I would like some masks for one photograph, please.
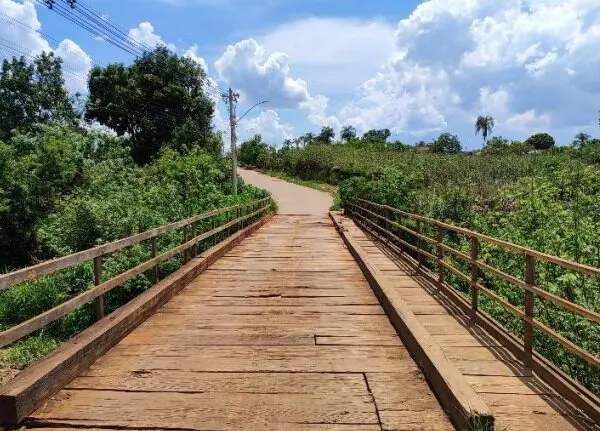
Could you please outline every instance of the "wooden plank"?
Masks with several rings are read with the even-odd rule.
[[[390,283],[376,267],[370,263],[369,258],[366,254],[341,225],[334,215],[330,213],[331,220],[337,224],[337,228],[344,241],[355,258],[373,289],[380,300],[393,325],[403,340],[406,346],[421,365],[426,376],[448,414],[456,427],[463,429],[472,426],[475,422],[479,422],[487,429],[493,429],[494,418],[490,409],[485,403],[475,392],[457,369],[445,356],[441,348],[437,344]]]
[[[67,403],[54,398],[36,412],[32,422],[52,423],[90,426],[165,429],[169,428],[211,430],[220,429],[285,429],[299,423],[305,423],[309,417],[312,423],[331,424],[339,423],[376,425],[378,420],[371,397],[367,395],[354,395],[347,392],[322,394],[313,392],[297,394],[293,393],[221,393],[217,396],[213,393],[194,393],[180,392],[175,396],[167,392],[136,392],[77,390],[62,390],[59,397],[69,398]],[[140,415],[142,410],[153,414]]]
[[[379,412],[383,431],[448,431],[453,429],[443,414],[436,410],[428,411],[385,410]]]
[[[339,373],[350,372],[391,372],[402,368],[410,355],[400,346],[206,346],[201,349],[183,346],[141,345],[125,345],[119,344],[97,362],[107,369],[116,370],[136,370],[179,369],[196,371],[227,372],[317,372]]]
[[[355,396],[364,396],[369,394],[362,373],[350,374],[304,373],[230,373],[196,372],[181,370],[147,370],[142,372],[130,371],[112,372],[103,367],[95,365],[65,387],[70,389],[115,390],[145,392],[167,392],[226,393],[292,394],[316,393]]]
[[[45,358],[37,362],[18,375],[7,385],[0,389],[0,421],[6,424],[16,424],[28,415],[39,404],[66,384],[124,337],[165,303],[203,270],[240,241],[267,222],[270,218],[264,218],[230,237],[166,278],[156,285],[113,313],[109,317],[98,322],[62,346]]]
[[[381,333],[362,333],[364,334],[357,333],[353,334],[349,332],[342,335],[319,335],[319,332],[315,337],[315,343],[318,345],[338,345],[373,346],[398,346],[402,345],[401,341],[397,335],[397,334],[382,335]]]

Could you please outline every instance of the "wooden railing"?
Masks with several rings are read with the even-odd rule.
[[[135,277],[147,271],[151,271],[151,279],[156,284],[159,280],[159,264],[181,253],[185,263],[197,255],[197,243],[215,237],[219,234],[242,226],[255,217],[266,215],[270,210],[270,197],[259,200],[215,210],[167,225],[156,228],[122,239],[73,254],[45,262],[9,273],[0,275],[0,290],[7,289],[19,283],[35,279],[92,260],[94,271],[94,287],[45,312],[0,333],[0,347],[6,346],[38,330],[75,310],[85,304],[94,301],[96,319],[102,319],[105,314],[104,300],[106,293]],[[151,255],[150,259],[121,274],[104,281],[102,275],[102,261],[105,256],[142,242],[148,240]],[[157,239],[160,235],[182,229],[183,235],[182,244],[158,255]],[[197,234],[197,223],[212,218],[212,230]],[[222,224],[217,226],[219,220]]]
[[[580,347],[535,318],[534,313],[534,302],[538,296],[596,324],[600,323],[600,314],[551,293],[537,286],[535,280],[535,269],[536,261],[545,261],[576,272],[600,278],[600,269],[580,264],[469,230],[426,217],[402,211],[392,207],[375,203],[366,200],[358,199],[346,203],[345,210],[361,225],[387,241],[391,240],[405,250],[412,250],[421,267],[426,259],[434,262],[440,286],[444,284],[447,272],[468,283],[470,290],[470,304],[472,316],[477,314],[479,306],[479,292],[483,293],[510,313],[523,321],[524,329],[523,337],[524,355],[523,360],[525,366],[531,369],[534,339],[534,328],[547,335],[568,350],[594,367],[600,366],[600,358]],[[522,254],[524,258],[524,280],[517,278],[480,260],[480,245],[481,241],[503,249]],[[479,282],[484,271],[522,289],[524,297],[524,311]],[[470,255],[444,244],[445,233],[459,234],[471,242]],[[447,253],[471,266],[471,271],[468,275],[443,259]],[[423,234],[424,223],[432,227],[436,230],[436,239]],[[415,229],[411,229],[403,224],[403,220],[414,220]],[[424,250],[424,244],[429,244],[436,254]],[[406,240],[404,234],[413,239],[412,243]],[[390,230],[405,233],[399,236]]]

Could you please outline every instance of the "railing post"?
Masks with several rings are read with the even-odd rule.
[[[442,227],[438,225],[437,228],[437,260],[438,278],[439,286],[438,290],[440,290],[441,286],[444,282],[445,278],[445,270],[443,264],[444,255],[442,246],[443,242],[443,237],[444,231]]]
[[[476,285],[477,285],[479,274],[479,269],[477,265],[477,261],[479,257],[479,239],[473,236],[471,239],[471,305],[471,319],[475,320],[478,307],[478,297],[479,291]]]
[[[187,241],[187,239],[188,225],[184,226],[182,230],[183,232],[183,237],[182,244],[186,243]],[[184,250],[183,251],[183,262],[184,264],[188,262],[189,251],[190,250],[186,249]]]
[[[421,252],[422,250],[422,241],[420,237],[417,237],[417,249],[419,250],[418,255],[418,265],[420,269],[423,265],[423,256]],[[420,220],[416,220],[416,231],[420,236],[421,232],[421,222]]]
[[[212,229],[213,231],[217,228],[216,223],[217,216],[215,213],[212,218]],[[217,243],[217,234],[213,234],[212,237],[212,246],[214,247]]]
[[[190,257],[188,258],[192,259],[196,257],[197,255],[197,243],[195,243],[190,249]],[[197,231],[196,222],[192,224],[191,235],[190,240],[196,237]]]
[[[525,308],[524,331],[524,366],[531,371],[533,363],[533,342],[534,334],[533,329],[534,307],[534,293],[528,290],[525,290]],[[535,257],[526,253],[526,261],[525,282],[529,285],[535,285]]]
[[[157,238],[156,236],[151,238],[151,257],[153,258],[157,257],[158,253]],[[159,276],[159,265],[155,264],[152,271],[153,271],[153,276],[154,284],[158,283],[160,279]]]
[[[105,298],[104,293],[94,300],[94,306],[96,321],[100,320],[104,317],[105,313]],[[94,269],[94,285],[96,286],[102,284],[102,256],[98,256],[93,259]]]

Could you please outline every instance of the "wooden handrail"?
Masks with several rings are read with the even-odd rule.
[[[588,275],[600,277],[600,269],[566,260],[466,229],[458,227],[429,218],[395,209],[387,205],[383,205],[361,199],[357,199],[344,205],[353,217],[373,234],[387,242],[389,238],[416,253],[420,264],[423,257],[430,259],[436,263],[441,282],[446,271],[468,283],[471,290],[471,305],[472,313],[478,313],[477,293],[481,291],[513,315],[523,320],[525,330],[524,339],[524,361],[526,366],[530,368],[533,348],[534,328],[544,333],[592,366],[600,367],[600,358],[585,350],[534,318],[533,311],[535,298],[540,297],[595,323],[600,323],[600,314],[546,291],[535,284],[535,263],[536,259],[552,263],[564,268]],[[525,280],[521,280],[479,260],[479,241],[484,241],[505,249],[524,254],[526,263]],[[478,282],[481,275],[486,272],[524,290],[525,311],[523,311]],[[377,212],[377,210],[396,214],[404,219],[410,219],[436,226],[438,230],[436,240],[419,232],[409,228]],[[471,240],[471,255],[455,249],[443,243],[443,231],[462,234]],[[444,253],[449,253],[461,259],[472,266],[470,276],[443,260]],[[411,244],[368,218],[376,219],[388,226],[393,226],[412,236],[417,245]],[[433,255],[423,249],[423,242],[437,248],[437,255]],[[384,239],[372,229],[385,234]]]
[[[151,229],[135,235],[98,246],[83,251],[47,261],[41,263],[36,265],[20,269],[9,273],[0,275],[0,290],[6,289],[16,284],[50,274],[57,271],[122,249],[153,238],[168,232],[183,228],[189,225],[205,219],[230,212],[240,208],[249,206],[252,203],[246,203],[233,206],[214,210],[163,226]],[[265,202],[271,198],[264,198],[255,202]]]
[[[90,289],[47,311],[0,333],[0,348],[10,344],[53,322],[92,300],[103,299],[104,295],[108,292],[134,277],[152,269],[154,269],[152,278],[154,283],[159,281],[157,269],[159,264],[182,252],[188,260],[195,255],[194,247],[200,242],[216,235],[268,210],[270,205],[261,206],[271,198],[266,198],[261,200],[213,211],[199,215],[108,244],[94,248],[94,253],[90,256],[94,260],[95,274],[95,286]],[[95,254],[102,251],[106,253],[117,251],[144,240],[151,239],[152,258],[102,283],[100,275],[102,254]],[[182,244],[161,254],[158,254],[155,238],[159,235],[180,228],[186,228],[191,224],[204,219],[248,207],[252,211],[192,238],[186,237]],[[87,251],[67,256],[60,261],[59,267],[66,268],[83,262],[82,256],[88,257]],[[40,266],[32,267],[17,271],[21,274],[13,280],[23,276],[27,281],[35,277],[26,270]],[[45,275],[58,270],[56,265],[42,266]],[[102,318],[104,314],[104,301],[102,300],[100,309],[95,311],[97,318]],[[73,262],[63,267],[67,262]],[[15,273],[10,273],[5,276],[10,276]],[[259,205],[259,209],[254,208]]]
[[[549,262],[565,268],[593,276],[600,277],[600,268],[598,268],[574,262],[555,256],[544,253],[506,241],[460,227],[452,225],[430,218],[423,216],[402,211],[387,205],[379,204],[362,199],[356,199],[356,201],[388,210],[410,219],[423,221],[433,225],[441,227],[448,231],[451,231],[462,234],[471,238],[473,237],[498,246],[507,249],[527,255],[533,256],[537,259]]]

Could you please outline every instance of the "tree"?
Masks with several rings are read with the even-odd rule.
[[[366,132],[362,137],[363,141],[375,143],[385,143],[391,135],[390,129],[373,129]]]
[[[242,165],[255,167],[259,166],[259,161],[263,153],[267,153],[268,149],[268,146],[262,142],[262,137],[259,133],[250,139],[245,141],[241,144],[239,148],[240,154],[239,160]]]
[[[576,134],[572,143],[573,146],[578,148],[584,145],[591,139],[591,135],[581,132],[577,134]]]
[[[476,121],[475,126],[475,135],[479,134],[481,132],[485,146],[488,137],[492,132],[495,125],[495,120],[490,116],[479,116]]]
[[[319,143],[326,144],[331,144],[331,143],[335,136],[335,133],[332,127],[328,126],[324,126],[319,134],[316,138],[316,139]]]
[[[437,138],[433,143],[430,150],[432,153],[449,154],[457,154],[462,152],[462,147],[460,142],[457,136],[449,133],[444,133]]]
[[[555,142],[554,138],[550,135],[546,133],[538,133],[540,134],[535,134],[529,137],[525,142],[526,145],[537,150],[546,150],[551,148],[555,146]]]
[[[312,132],[308,132],[300,137],[299,140],[303,147],[305,147],[314,143],[315,139],[315,135]]]
[[[13,57],[11,61],[4,59],[0,73],[0,139],[6,139],[10,137],[11,131],[15,129],[30,130],[32,125],[40,123],[61,122],[74,123],[77,115],[70,101],[69,94],[65,87],[62,72],[62,59],[52,54],[43,53],[34,58],[33,63],[28,63],[24,57],[19,58]]]
[[[352,126],[348,125],[341,128],[340,136],[341,140],[347,143],[356,138],[357,134],[357,133],[356,129]]]
[[[191,59],[177,56],[164,47],[159,47],[136,58],[132,65],[110,64],[105,67],[93,67],[89,79],[89,97],[86,106],[86,119],[95,120],[115,130],[119,136],[127,134],[131,138],[134,161],[139,164],[144,164],[154,159],[165,144],[172,141],[176,130],[186,127],[188,132],[192,126],[184,124],[189,121],[193,124],[197,144],[212,137],[211,123],[215,105],[207,96],[203,89],[205,74],[202,68]]]

